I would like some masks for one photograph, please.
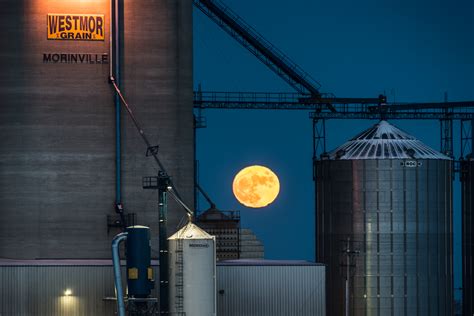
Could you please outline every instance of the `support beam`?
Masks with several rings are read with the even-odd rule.
[[[461,146],[460,151],[461,155],[461,159],[469,158],[466,156],[470,155],[473,156],[474,144],[474,120],[470,119],[460,120],[461,136],[461,140],[460,144]]]
[[[442,120],[446,119],[446,115],[442,112],[426,111],[421,112],[415,111],[405,111],[401,112],[384,113],[382,117],[380,113],[355,112],[337,113],[331,113],[323,112],[325,113],[310,112],[310,118],[329,119],[361,119],[378,120],[382,118],[387,119],[395,119],[402,120],[406,119],[431,120]],[[467,119],[471,120],[474,119],[474,111],[472,112],[457,111],[450,114],[450,118],[453,120],[458,120]]]
[[[321,155],[322,154],[326,152],[326,136],[325,119],[320,119],[314,118],[313,121],[313,162],[319,159]],[[314,172],[313,175],[315,174]]]
[[[444,154],[452,158],[454,157],[453,148],[453,120],[450,118],[443,118],[445,119],[440,119],[441,135],[440,140],[441,142],[440,147],[440,151]]]
[[[301,94],[311,98],[318,99],[322,97],[320,90],[320,84],[281,51],[273,45],[228,7],[218,0],[193,0],[194,5],[237,41],[259,59],[263,63]],[[331,103],[325,104],[330,111],[335,112],[335,110]]]

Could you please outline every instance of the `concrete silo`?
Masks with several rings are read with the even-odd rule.
[[[109,81],[111,1],[6,0],[0,2],[0,27],[2,38],[0,49],[0,203],[1,207],[0,236],[0,258],[44,259],[49,258],[110,258],[110,241],[118,230],[107,226],[107,215],[116,216],[114,206],[116,199],[116,148],[114,91]],[[153,144],[160,146],[159,156],[187,204],[193,205],[194,168],[193,139],[192,40],[192,0],[173,1],[133,0],[120,2],[120,44],[122,52],[120,60],[121,89]],[[121,200],[127,212],[136,214],[136,222],[150,227],[153,235],[152,242],[156,242],[158,223],[156,191],[142,189],[142,176],[157,176],[155,162],[145,155],[146,148],[126,113],[122,111],[121,146]],[[170,204],[168,232],[173,232],[184,213],[175,204]],[[95,38],[69,36],[90,35],[92,29],[99,32]],[[57,30],[58,38],[50,38],[50,29]]]
[[[317,189],[317,260],[328,265],[327,272],[327,305],[328,315],[345,315],[346,279],[348,270],[349,315],[452,315],[452,162],[450,158],[428,147],[418,140],[384,121],[380,122],[326,155],[316,163]]]

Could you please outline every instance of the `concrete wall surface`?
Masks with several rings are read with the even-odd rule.
[[[110,1],[14,0],[0,0],[0,107],[0,258],[110,258],[110,241],[119,229],[107,229],[106,215],[115,216],[115,113],[112,87],[108,80],[109,64],[95,62],[109,53]],[[192,2],[188,0],[177,1],[163,0],[136,0],[132,1],[118,1],[121,5],[122,91],[153,145],[160,145],[159,155],[184,199],[189,205],[193,205],[194,170],[192,96]],[[127,212],[136,213],[136,223],[152,227],[153,238],[157,236],[158,211],[156,191],[142,189],[142,176],[157,176],[156,163],[149,157],[145,157],[146,147],[122,108],[122,202]],[[104,39],[96,41],[80,40],[52,40],[47,38],[48,14],[89,15],[96,14],[104,16]],[[170,202],[169,215],[169,234],[174,231],[185,212]],[[45,60],[45,55],[58,55],[60,59]],[[152,239],[152,248],[157,251],[157,238]],[[76,55],[76,62],[70,58],[71,54]]]

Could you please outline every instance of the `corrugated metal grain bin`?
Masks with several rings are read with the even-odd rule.
[[[298,261],[248,260],[234,260],[218,263],[217,270],[217,305],[218,311],[217,315],[222,316],[325,316],[325,266],[320,264]]]
[[[216,315],[216,257],[215,238],[194,224],[190,222],[169,238],[169,311],[174,315],[213,316]]]
[[[432,149],[413,137],[386,122],[382,121],[331,152],[316,164],[317,180],[317,260],[328,265],[327,279],[328,315],[344,315],[346,268],[349,264],[350,301],[349,306],[350,315],[452,315],[452,162],[450,158]],[[346,250],[357,252],[347,264]]]

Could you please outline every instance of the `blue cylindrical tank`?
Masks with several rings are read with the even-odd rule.
[[[154,286],[154,282],[153,271],[151,267],[150,246],[150,229],[145,226],[131,226],[126,228],[128,233],[126,244],[127,277],[128,297],[143,298],[149,296]]]

